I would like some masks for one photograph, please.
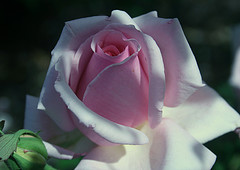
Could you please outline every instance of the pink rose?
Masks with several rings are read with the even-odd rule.
[[[43,139],[49,142],[45,143],[50,155],[60,158],[70,159],[84,152],[88,153],[76,169],[177,169],[210,169],[215,162],[215,155],[201,144],[232,130],[240,126],[240,119],[238,114],[220,97],[211,89],[202,82],[201,76],[193,54],[188,44],[178,20],[158,18],[156,11],[132,19],[129,15],[122,11],[114,10],[110,17],[102,16],[92,17],[75,20],[66,23],[59,41],[52,52],[52,60],[39,99],[30,96],[27,98],[25,127],[34,130],[41,130]],[[56,145],[64,141],[58,136],[65,136],[65,140],[76,141],[64,149]],[[93,149],[94,143],[101,145]]]

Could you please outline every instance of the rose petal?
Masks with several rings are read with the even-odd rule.
[[[24,120],[24,128],[37,132],[40,131],[39,134],[42,138],[44,140],[50,142],[49,146],[51,142],[53,146],[55,144],[61,145],[65,145],[67,147],[63,150],[70,150],[67,152],[84,153],[90,151],[94,146],[95,148],[95,144],[89,140],[78,131],[65,132],[60,129],[55,123],[53,120],[51,120],[45,112],[37,109],[38,99],[38,98],[31,96],[28,95],[26,99],[25,119]]]
[[[63,56],[70,61],[71,61],[78,47],[90,36],[105,27],[109,22],[105,20],[107,18],[104,16],[100,16],[98,17],[92,17],[75,20],[67,22],[63,30],[60,38],[56,46],[52,52],[52,57],[51,61],[45,81],[40,95],[40,101],[39,99],[38,109],[46,110],[46,112],[62,129],[70,131],[74,129],[74,127],[70,117],[69,116],[66,111],[66,107],[63,102],[54,88],[54,83],[56,79],[57,75],[54,66],[58,60],[60,56]],[[69,79],[71,69],[69,68],[66,73],[66,79]],[[64,120],[64,123],[61,121]]]
[[[37,108],[40,110],[44,110],[47,115],[53,120],[54,120],[57,125],[62,129],[66,131],[70,131],[74,129],[75,128],[70,117],[66,111],[66,107],[63,102],[59,95],[54,88],[54,83],[57,77],[57,73],[54,69],[53,67],[55,63],[54,59],[54,55],[51,61],[47,75],[40,95],[38,106]],[[66,56],[65,59],[73,57],[73,53],[69,52],[68,54],[62,54]],[[67,69],[69,70],[65,69],[69,72],[70,72],[70,68]],[[64,123],[62,123],[62,120],[64,120]]]
[[[167,19],[157,18],[156,11],[151,13],[147,14],[134,18],[134,20],[141,30],[145,33],[151,36],[156,42],[161,51],[164,63],[165,72],[166,80],[166,89],[165,94],[164,105],[172,107],[178,105],[184,101],[199,88],[203,86],[201,77],[196,61],[192,52],[185,37],[179,22],[177,19]]]
[[[82,156],[82,154],[73,152],[63,148],[49,143],[44,141],[45,142],[43,142],[47,150],[49,158],[50,157],[51,157],[59,159],[64,159],[69,160]]]
[[[148,63],[149,85],[149,98],[148,105],[148,119],[152,128],[154,128],[160,123],[162,115],[162,110],[164,97],[165,89],[165,84],[164,68],[161,53],[159,49],[156,44],[150,36],[144,35],[144,38],[146,43],[147,49],[144,55],[149,57],[146,59]]]
[[[71,71],[69,79],[65,80],[69,83],[69,85],[74,92],[75,93],[77,93],[78,89],[79,82],[85,71],[88,66],[89,63],[93,54],[93,52],[90,47],[92,41],[92,37],[89,37],[85,42],[81,44],[81,45],[77,51],[72,59],[71,64]]]
[[[55,87],[58,92],[70,111],[72,112],[72,117],[76,126],[87,136],[93,141],[100,145],[113,143],[128,144],[144,144],[148,142],[147,137],[141,132],[135,129],[117,124],[106,119],[93,112],[82,103],[73,92],[68,85],[64,76],[65,70],[63,69],[67,68],[69,63],[62,58],[60,58],[56,65],[56,71],[58,71],[58,78],[55,83]]]
[[[112,30],[103,30],[95,35],[92,39],[91,46],[92,50],[94,53],[90,55],[90,54],[87,56],[85,51],[88,51],[89,46],[83,46],[86,48],[82,48],[81,51],[83,51],[81,56],[77,57],[81,59],[81,61],[76,61],[76,63],[80,66],[75,69],[74,73],[72,72],[71,76],[71,80],[75,81],[77,80],[80,82],[74,83],[79,85],[76,91],[75,92],[81,101],[82,99],[85,91],[88,84],[106,67],[112,64],[121,62],[129,56],[129,50],[128,46],[132,48],[136,48],[138,51],[137,47],[132,47],[135,45],[132,41],[134,40],[128,40],[119,32]],[[108,45],[109,41],[113,41],[111,42],[116,45],[126,46],[124,50],[118,55],[113,57],[108,55],[104,53],[98,43],[102,42],[101,43],[101,45]],[[88,58],[86,57],[90,58],[88,62],[89,63],[85,62],[84,61],[85,65],[83,65],[84,58]],[[114,34],[116,37],[114,38],[109,38]],[[118,43],[116,39],[115,39],[117,36],[119,41]],[[83,74],[83,68],[82,70],[83,66],[85,68]],[[72,86],[73,82],[72,84],[71,82],[71,88]],[[112,39],[110,40],[107,39]]]
[[[61,130],[48,116],[45,112],[37,109],[38,99],[37,97],[32,97],[34,96],[27,95],[26,98],[25,119],[24,117],[24,128],[31,130],[35,132],[36,132],[40,131],[39,135],[45,140],[47,140],[51,138],[59,135],[65,132]]]
[[[133,20],[123,11],[113,11],[111,17],[101,16],[83,18],[67,22],[63,30],[60,38],[56,46],[52,52],[52,58],[42,90],[40,96],[39,104],[38,105],[38,109],[45,110],[48,115],[63,129],[69,131],[73,130],[74,128],[72,121],[67,112],[64,104],[59,95],[54,88],[54,82],[56,81],[57,73],[54,68],[56,63],[61,56],[70,60],[74,60],[74,56],[77,50],[82,43],[88,38],[104,28],[106,25],[117,22],[123,23],[134,24]],[[76,83],[74,80],[72,83],[72,89],[74,90],[76,87]],[[70,74],[69,76],[70,71],[69,69],[68,76],[66,73],[66,78],[68,81]],[[81,63],[80,72],[83,70],[82,64]],[[60,120],[65,120],[64,125]],[[75,70],[75,73],[79,71]]]
[[[139,59],[142,66],[142,68],[148,77],[149,81],[149,91],[148,112],[148,117],[150,124],[151,127],[153,128],[159,124],[161,119],[162,110],[165,90],[165,83],[164,68],[161,53],[155,41],[149,36],[138,31],[133,27],[129,26],[125,26],[117,24],[112,24],[106,27],[112,29],[114,29],[123,32],[124,35],[128,38],[132,38],[137,40],[141,47],[141,51],[138,54]]]
[[[104,69],[88,86],[86,91],[84,95],[83,102],[88,108],[109,120],[127,126],[136,127],[142,122],[147,120],[148,98],[148,81],[142,69],[138,58],[135,54],[127,59],[120,63],[114,64]]]
[[[61,36],[56,46],[53,51],[53,53],[61,53],[62,51],[69,50],[77,51],[77,50],[82,43],[91,36],[95,34],[99,31],[103,29],[105,26],[109,24],[109,21],[106,21],[107,17],[107,16],[96,16],[92,17],[87,17],[69,21],[65,23],[65,26],[61,34]]]
[[[200,142],[204,143],[215,138],[228,132],[233,131],[238,127],[240,127],[240,117],[238,113],[233,109],[213,90],[207,86],[205,86],[196,91],[189,99],[178,107],[172,108],[164,107],[163,112],[163,116],[173,119],[177,123],[187,131],[195,138]]]
[[[99,49],[97,52],[101,51],[102,52],[108,55],[109,56],[117,56],[121,53],[117,47],[113,45],[107,45],[109,46],[105,46],[102,50],[98,45],[98,49]]]
[[[88,154],[84,158],[76,168],[76,169],[87,170],[95,169],[98,170],[102,169],[107,170],[114,169],[118,170],[127,169],[132,169],[157,170],[188,169],[211,169],[215,161],[216,157],[215,155],[191,136],[187,133],[179,126],[172,121],[167,119],[163,119],[160,125],[153,130],[149,128],[147,123],[143,128],[142,131],[147,134],[150,140],[149,144],[143,145],[138,145],[134,146],[126,145],[118,146],[102,147],[98,147],[94,149]]]
[[[98,52],[100,50],[96,48],[98,47],[103,48],[109,46],[109,45],[114,46],[116,47],[119,52],[117,53],[121,53],[126,47],[127,46],[132,44],[127,40],[127,39],[121,32],[113,30],[105,29],[94,35],[93,40],[91,44],[91,47],[94,52]],[[119,58],[120,57],[110,57],[109,55],[105,57],[110,59],[112,59],[111,58],[115,60]],[[117,56],[116,54],[115,56]]]
[[[116,23],[126,25],[133,25],[136,29],[140,30],[138,26],[134,21],[125,11],[117,10],[113,10],[111,14],[111,18],[110,16],[108,20],[112,22],[112,23]]]
[[[82,76],[80,81],[78,85],[78,89],[76,92],[76,93],[80,100],[82,100],[87,87],[90,82],[105,68],[110,65],[115,63],[115,61],[109,59],[105,59],[105,57],[103,57],[96,53],[94,53],[93,56],[92,56],[87,68]],[[128,48],[127,48],[119,55],[119,59],[121,56],[123,59],[128,57],[129,55]]]

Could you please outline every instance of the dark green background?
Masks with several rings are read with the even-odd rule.
[[[0,117],[3,112],[8,113],[12,116],[14,125],[10,130],[17,130],[23,126],[23,117],[25,101],[25,95],[30,94],[38,97],[51,58],[50,53],[54,47],[61,33],[65,21],[95,15],[109,15],[113,9],[120,9],[126,11],[129,15],[133,17],[155,10],[158,12],[159,17],[172,18],[179,18],[190,45],[196,57],[204,81],[216,90],[236,109],[239,102],[236,100],[233,89],[228,83],[231,72],[231,67],[233,60],[232,29],[235,25],[240,24],[240,0],[128,0],[123,1],[105,0],[73,0],[69,1],[51,0],[18,0],[14,1],[6,1],[0,7],[0,20],[1,26],[0,43]],[[218,170],[229,169],[235,170],[240,168],[240,142],[235,134],[228,134],[209,143],[207,145],[213,152],[217,154],[218,158],[214,168]]]

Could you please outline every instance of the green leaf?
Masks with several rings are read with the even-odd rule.
[[[17,148],[17,144],[19,140],[19,137],[24,134],[30,134],[40,139],[41,139],[40,137],[31,131],[30,130],[22,129],[18,131],[14,134],[7,134],[0,137],[0,160],[3,161],[8,159],[16,149]]]
[[[6,134],[8,135],[4,135],[0,137],[0,160],[7,160],[15,150],[17,146],[17,144],[18,138],[15,138],[15,134]]]

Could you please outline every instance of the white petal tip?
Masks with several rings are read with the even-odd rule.
[[[154,17],[158,17],[158,15],[157,11],[151,11],[153,12],[149,12],[148,15],[150,15]]]

